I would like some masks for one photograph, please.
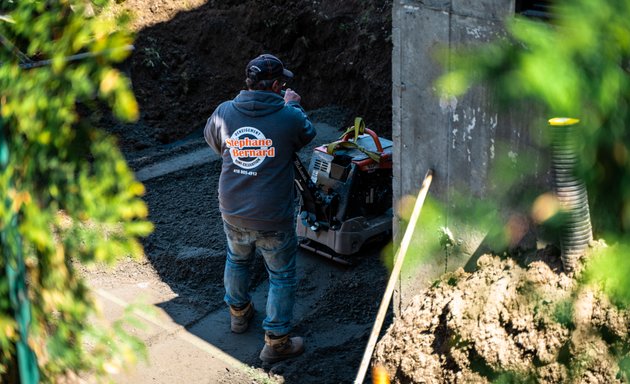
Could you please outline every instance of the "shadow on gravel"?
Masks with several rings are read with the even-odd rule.
[[[143,241],[147,257],[160,277],[178,295],[174,299],[158,304],[176,322],[193,334],[254,369],[262,369],[262,375],[281,376],[284,383],[320,384],[323,376],[336,383],[351,383],[356,375],[387,281],[388,272],[381,261],[381,254],[385,241],[367,243],[361,251],[350,259],[355,264],[349,268],[301,249],[298,256],[298,276],[299,280],[295,313],[295,333],[306,337],[307,349],[305,354],[295,359],[270,366],[262,365],[257,356],[263,344],[262,322],[264,318],[268,281],[262,258],[257,258],[252,268],[251,288],[257,313],[248,332],[239,336],[229,332],[229,315],[223,300],[223,275],[226,245],[218,205],[217,191],[221,160],[214,160],[145,181],[146,193],[144,198],[149,208],[149,218],[155,225],[155,231]],[[314,147],[333,140],[339,135],[338,125],[344,115],[340,108],[326,108],[309,113],[318,131],[317,139],[301,151],[300,155],[307,165]],[[203,139],[193,137],[180,147],[171,145],[158,151],[157,160],[166,161],[170,155],[181,155],[184,149],[204,147]],[[391,310],[382,331],[391,323]]]
[[[262,323],[268,286],[266,271],[261,257],[257,258],[252,270],[251,287],[257,314],[248,332],[242,335],[235,335],[229,332],[229,315],[223,300],[223,275],[226,245],[218,205],[217,192],[221,161],[217,160],[148,180],[144,183],[147,191],[144,198],[149,208],[149,219],[155,224],[155,230],[144,242],[146,255],[162,280],[177,294],[176,298],[158,305],[187,330],[247,365],[264,370],[265,374],[282,376],[285,383],[321,383],[322,375],[328,375],[332,382],[349,383],[353,380],[361,360],[387,281],[388,272],[381,260],[381,251],[385,242],[370,242],[352,259],[354,266],[346,267],[304,250],[298,252],[298,275],[299,281],[295,314],[295,333],[306,337],[307,352],[301,357],[271,366],[263,366],[258,358],[263,339]],[[315,143],[302,150],[310,154]],[[384,331],[391,321],[391,312],[382,330]]]

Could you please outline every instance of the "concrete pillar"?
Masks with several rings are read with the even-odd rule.
[[[437,246],[437,254],[420,255],[425,261],[420,266],[411,262],[405,264],[394,300],[397,311],[415,294],[447,270],[451,271],[467,265],[472,269],[481,245],[488,234],[485,228],[479,226],[473,213],[479,202],[490,204],[496,202],[498,210],[510,211],[501,200],[506,192],[500,188],[501,181],[493,173],[498,158],[507,156],[515,171],[524,178],[534,174],[541,180],[547,173],[544,163],[532,144],[530,110],[499,112],[485,87],[479,85],[462,97],[440,98],[436,91],[435,81],[448,68],[436,61],[437,49],[446,49],[449,58],[458,46],[486,42],[504,36],[504,20],[514,14],[514,0],[496,0],[404,1],[396,0],[393,5],[393,44],[392,65],[393,87],[393,118],[392,137],[394,144],[394,165],[393,180],[394,200],[396,207],[406,195],[416,196],[424,175],[429,168],[434,169],[435,174],[428,198],[440,202],[442,209],[436,220],[444,227],[452,231],[457,246],[450,249],[448,254]],[[422,215],[416,234],[438,244],[439,236],[435,228],[424,228]],[[394,213],[394,239],[399,242],[404,235],[399,212]],[[462,220],[461,212],[470,212],[469,220]],[[524,153],[534,153],[526,157]]]

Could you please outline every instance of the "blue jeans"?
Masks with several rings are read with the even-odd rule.
[[[297,240],[295,230],[287,231],[269,231],[251,230],[234,226],[224,221],[224,229],[227,239],[227,257],[224,274],[224,282],[226,293],[224,299],[229,306],[242,307],[252,300],[248,289],[250,281],[250,266],[257,252],[263,256],[265,264],[269,277],[269,289],[266,310],[266,317],[263,322],[263,329],[275,335],[284,335],[290,332],[297,284],[296,268]]]

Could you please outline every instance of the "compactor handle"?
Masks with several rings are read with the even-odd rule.
[[[355,122],[353,127],[349,127],[346,131],[341,137],[341,141],[349,141],[352,135],[354,138],[355,143],[359,135],[365,133],[369,134],[372,138],[374,142],[379,153],[383,153],[383,149],[380,140],[374,131],[365,127],[365,123],[361,117],[356,117]]]
[[[380,153],[384,152],[379,138],[378,137],[375,132],[370,129],[366,128],[364,128],[364,133],[365,133],[369,134],[372,138],[376,146],[377,151]],[[349,141],[350,137],[350,133],[347,133],[343,136],[341,141]]]

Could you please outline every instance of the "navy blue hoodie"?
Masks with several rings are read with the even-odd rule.
[[[233,225],[244,228],[256,230],[289,230],[294,228],[294,174],[292,162],[293,154],[311,141],[317,133],[301,106],[296,102],[285,102],[282,96],[270,91],[252,91],[246,90],[239,93],[235,99],[221,103],[207,121],[204,131],[205,140],[215,152],[221,155],[223,162],[219,183],[219,206],[224,220]]]

